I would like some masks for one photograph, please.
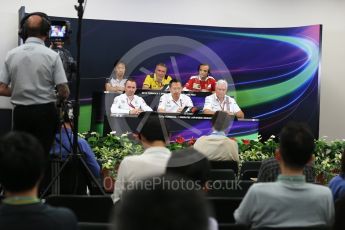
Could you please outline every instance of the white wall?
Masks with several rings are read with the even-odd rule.
[[[217,26],[242,27],[274,27],[295,26],[315,24],[324,24],[323,35],[321,89],[320,136],[327,136],[331,139],[345,138],[345,46],[345,0],[339,0],[217,0],[211,1],[207,0],[160,0],[88,0],[84,18],[99,19],[133,21],[170,23]],[[17,36],[17,11],[21,5],[26,6],[26,12],[42,11],[50,15],[65,17],[78,17],[73,5],[78,4],[76,0],[0,0],[1,8],[0,28],[2,32],[0,42],[0,63],[2,63],[8,50],[16,46]],[[0,97],[0,104],[4,101]]]

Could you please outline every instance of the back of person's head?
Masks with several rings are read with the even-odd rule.
[[[140,138],[144,137],[147,142],[161,141],[166,142],[167,136],[166,138],[167,134],[165,123],[163,118],[159,118],[158,114],[154,112],[151,112],[147,113],[143,113],[138,117],[142,117],[143,126],[142,127],[139,132],[139,136]]]
[[[208,159],[202,154],[198,151],[192,147],[187,148],[172,152],[172,154],[168,162],[166,172],[168,174],[174,174],[190,180],[203,187],[205,185],[209,178],[210,171],[210,167]]]
[[[188,189],[186,182],[178,178],[169,176],[157,177],[142,181],[142,186],[137,186],[137,188],[124,192],[121,202],[116,208],[115,214],[113,219],[114,225],[113,229],[120,230],[169,230],[204,230],[208,229],[208,222],[209,210],[205,198],[201,192],[196,190]]]
[[[229,126],[231,120],[231,116],[226,112],[222,111],[216,111],[214,115],[212,116],[212,120],[211,120],[214,130],[218,131],[222,131],[226,130]]]
[[[49,17],[44,13],[40,12],[35,12],[30,14],[29,14],[22,19],[20,23],[20,29],[19,34],[25,41],[27,37],[38,37],[45,36],[45,37],[49,36],[50,25],[51,25]]]
[[[20,192],[32,189],[37,183],[43,175],[46,164],[46,158],[44,154],[43,148],[38,140],[31,135],[23,132],[11,132],[1,138],[0,143],[0,182],[7,191],[14,192]]]
[[[304,167],[308,163],[311,158],[315,148],[314,137],[312,133],[308,127],[304,123],[299,123],[291,122],[285,126],[282,130],[280,134],[279,147],[282,158],[286,166],[293,168],[300,169]]]

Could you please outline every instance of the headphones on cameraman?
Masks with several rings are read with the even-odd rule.
[[[51,23],[49,18],[48,15],[42,12],[36,12],[26,15],[20,22],[20,27],[18,33],[19,36],[25,41],[28,37],[28,30],[27,20],[30,16],[37,15],[41,17],[42,19],[41,25],[40,28],[40,35],[45,36],[49,36],[50,26],[51,28]]]
[[[211,70],[209,65],[207,64],[200,64],[198,67],[198,71],[197,69],[198,73],[199,73],[201,66],[207,66],[208,68],[207,76],[208,74],[208,77],[211,73]]]

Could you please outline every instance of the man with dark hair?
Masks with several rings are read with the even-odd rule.
[[[220,161],[230,160],[239,162],[238,146],[237,142],[228,138],[225,132],[229,127],[231,121],[231,116],[227,113],[223,111],[216,111],[212,118],[212,125],[213,131],[210,135],[206,136],[202,136],[196,140],[194,144],[194,148],[204,154],[209,160]]]
[[[125,84],[127,79],[124,77],[126,69],[126,66],[124,62],[120,61],[115,61],[112,73],[111,74],[105,85],[105,90],[111,92],[122,93],[125,89]]]
[[[163,118],[159,118],[157,114],[150,113],[145,115],[141,121],[145,123],[139,133],[139,138],[145,150],[143,154],[135,156],[129,156],[124,158],[119,167],[115,185],[114,192],[112,196],[114,203],[120,200],[123,191],[133,183],[143,178],[160,175],[164,174],[166,166],[171,154],[170,150],[166,148],[166,141],[168,137]]]
[[[128,78],[125,84],[125,92],[122,94],[114,98],[114,101],[111,107],[111,113],[128,114],[132,114],[137,115],[144,111],[152,111],[152,110],[146,103],[143,98],[139,97],[140,96],[135,95],[136,89],[136,83],[134,79]]]
[[[166,170],[166,174],[174,174],[182,177],[188,180],[192,180],[195,184],[198,189],[203,189],[206,185],[209,178],[210,170],[210,165],[208,159],[201,153],[192,147],[188,147],[190,148],[186,148],[176,151],[172,152],[172,154],[168,162]]]
[[[55,104],[57,98],[55,92],[55,85],[58,92],[58,96],[60,100],[64,100],[68,98],[69,94],[69,90],[65,73],[59,54],[45,46],[44,42],[48,36],[49,28],[49,23],[47,17],[42,13],[35,13],[27,17],[22,26],[22,31],[25,31],[25,44],[11,50],[7,55],[0,74],[0,95],[11,96],[11,102],[14,106],[13,116],[14,130],[29,132],[35,136],[40,140],[48,158],[50,149],[53,142],[55,133],[58,127],[58,117]],[[47,31],[43,31],[46,27]]]
[[[73,114],[73,110],[71,108],[66,110],[63,116],[63,122],[59,130],[55,136],[55,141],[50,152],[51,158],[60,163],[62,161],[69,160],[69,161],[64,169],[61,174],[60,189],[60,194],[78,194],[82,195],[87,193],[87,187],[91,195],[99,191],[93,185],[91,177],[82,163],[73,160],[73,140],[74,142],[72,126],[73,128],[73,120],[71,116]],[[92,150],[88,142],[83,138],[78,136],[77,140],[78,144],[78,150],[80,153],[88,168],[95,178],[99,181],[101,180],[101,169],[100,165],[97,161],[95,154]]]
[[[168,162],[166,172],[167,175],[174,175],[184,180],[186,184],[189,184],[189,188],[202,191],[207,191],[207,183],[209,178],[210,172],[210,165],[208,159],[201,153],[192,147],[187,148],[172,152],[172,154]],[[218,223],[213,217],[209,217],[208,230],[218,230]]]
[[[158,63],[156,66],[154,74],[151,74],[147,75],[143,83],[142,89],[161,90],[164,86],[170,84],[168,83],[172,80],[171,76],[168,76],[167,73],[167,66],[163,63]]]
[[[167,112],[180,113],[184,108],[185,107],[193,107],[193,103],[190,97],[184,94],[181,94],[182,90],[182,85],[180,81],[176,79],[174,79],[169,82],[170,93],[162,95],[159,102],[158,108],[158,112]]]
[[[262,183],[258,183],[251,186],[237,210],[235,211],[234,216],[237,223],[242,224],[250,225],[254,228],[261,228],[270,227],[274,228],[285,227],[296,227],[331,226],[334,218],[334,208],[331,191],[325,186],[307,183],[303,174],[303,168],[312,158],[315,145],[313,136],[311,132],[305,125],[296,123],[290,123],[282,129],[280,136],[280,144],[277,156],[281,169],[281,175],[278,176],[277,182]]]
[[[276,181],[278,176],[281,172],[280,169],[279,162],[275,157],[271,157],[273,158],[266,159],[262,161],[260,168],[258,173],[257,182],[272,182]],[[315,181],[315,176],[312,164],[307,164],[304,168],[303,173],[306,177],[306,181],[312,183],[316,182]]]
[[[59,54],[60,57],[63,64],[63,65],[67,79],[70,82],[76,78],[76,67],[77,69],[76,63],[70,51],[65,48],[64,47],[64,42],[60,40],[54,40],[56,41],[52,41],[51,44],[50,48],[52,49]]]
[[[37,197],[38,185],[43,176],[46,164],[46,158],[43,149],[38,140],[29,134],[18,132],[13,132],[4,136],[0,141],[0,182],[5,190],[5,198],[0,206],[0,229],[14,230],[25,229],[77,229],[77,221],[74,215],[70,210],[63,208],[54,208],[43,204]]]
[[[200,64],[198,68],[198,75],[194,76],[191,76],[187,83],[185,85],[183,89],[183,90],[187,91],[202,92],[211,92],[215,91],[215,87],[216,81],[214,77],[210,76],[210,66],[207,64]]]
[[[52,157],[61,157],[62,160],[65,160],[69,154],[73,154],[73,135],[72,124],[73,126],[72,120],[65,115],[63,124],[61,125],[60,130],[56,133],[55,138],[55,145],[52,146],[50,153]],[[88,143],[85,139],[78,136],[77,141],[78,139],[78,148],[84,156],[85,162],[94,176],[98,179],[100,179],[101,170],[94,153]]]
[[[114,225],[113,229],[130,230],[141,230],[145,229],[156,230],[161,230],[165,229],[174,230],[208,230],[208,220],[209,212],[207,203],[205,198],[200,191],[184,189],[189,185],[179,178],[168,176],[163,177],[156,177],[141,181],[142,185],[124,193],[123,199],[117,208],[114,215],[113,220]]]

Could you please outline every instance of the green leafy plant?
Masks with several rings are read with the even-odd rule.
[[[117,136],[111,133],[103,137],[95,132],[79,134],[87,140],[95,153],[97,158],[102,162],[103,168],[108,169],[114,172],[117,165],[127,156],[140,154],[144,151],[141,145],[132,135],[126,134],[119,136]],[[341,164],[341,157],[342,153],[345,149],[345,140],[327,141],[323,138],[315,141],[315,158],[314,162],[315,174],[322,177],[322,183],[328,183],[330,179],[340,172]],[[240,159],[241,163],[247,161],[261,161],[268,158],[274,157],[275,151],[278,147],[278,144],[275,140],[275,136],[272,136],[264,142],[260,137],[256,140],[238,140],[231,138],[237,141],[239,146]],[[183,137],[179,136],[176,140],[167,146],[172,151],[177,150],[192,146],[195,143],[196,139],[185,140]]]
[[[323,138],[315,140],[315,150],[314,154],[315,158],[313,163],[317,181],[326,185],[335,175],[339,174],[341,167],[341,156],[343,151],[345,151],[345,140],[327,141]],[[278,143],[274,141],[275,137],[271,136],[269,139],[263,142],[259,136],[259,140],[242,140],[239,144],[240,154],[240,158],[241,162],[248,161],[260,161],[272,157],[274,157],[275,149],[279,147]]]
[[[321,139],[315,141],[316,148],[315,149],[315,155],[314,166],[316,174],[324,181],[320,181],[326,183],[333,177],[339,173],[341,168],[341,156],[345,149],[345,140],[327,141],[323,138],[319,138]]]
[[[258,139],[254,140],[245,140],[237,141],[239,146],[240,161],[242,162],[247,161],[260,161],[273,157],[276,149],[278,146],[274,139],[276,137],[272,135],[269,139],[263,142],[260,135]]]
[[[101,161],[103,168],[108,169],[113,171],[116,167],[122,161],[125,156],[141,154],[143,150],[142,146],[132,137],[127,134],[124,134],[120,136],[115,135],[111,133],[105,136],[101,136],[95,132],[89,132],[80,134],[80,136],[86,139],[90,145],[95,154],[97,159]]]

